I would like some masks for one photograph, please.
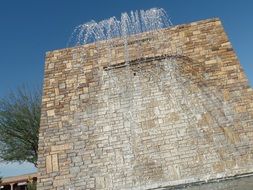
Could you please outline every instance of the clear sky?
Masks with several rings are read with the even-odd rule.
[[[219,17],[222,21],[231,42],[250,81],[253,87],[253,65],[252,67],[253,55],[253,0],[243,0],[239,1],[233,0],[72,0],[36,0],[25,0],[21,1],[17,0],[1,0],[0,5],[0,97],[8,93],[10,89],[14,89],[23,84],[28,84],[32,86],[42,85],[43,76],[44,58],[45,52],[56,49],[65,48],[68,40],[75,26],[88,21],[92,19],[97,21],[114,16],[119,17],[122,12],[128,12],[131,10],[148,9],[154,7],[160,7],[166,10],[175,25],[215,17]],[[30,165],[10,165],[0,164],[0,176],[8,176],[31,172],[36,170]]]

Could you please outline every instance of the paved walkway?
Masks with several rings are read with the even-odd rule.
[[[178,188],[173,190],[253,190],[253,176],[249,177],[245,177],[237,179],[229,180],[220,182],[216,182],[207,184],[193,186],[185,188]],[[169,190],[168,188],[167,190]]]

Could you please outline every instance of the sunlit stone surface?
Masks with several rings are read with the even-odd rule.
[[[147,189],[203,181],[253,172],[252,162],[253,120],[253,93],[242,70],[237,58],[219,20],[215,19],[206,20],[164,29],[159,25],[148,30],[127,33],[129,26],[122,23],[131,23],[139,17],[133,17],[129,20],[124,15],[118,30],[126,32],[112,37],[119,37],[114,39],[107,35],[101,40],[96,37],[108,34],[107,32],[92,36],[92,40],[82,40],[85,36],[81,35],[77,42],[87,45],[48,52],[46,56],[44,88],[39,146],[39,170],[38,189]],[[80,31],[91,32],[101,30],[101,25],[92,23],[91,26],[96,28]],[[90,45],[85,42],[96,42]],[[157,19],[161,18],[159,13]]]

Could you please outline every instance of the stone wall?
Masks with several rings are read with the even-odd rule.
[[[253,172],[252,146],[253,136],[253,92],[249,85],[233,49],[226,35],[219,19],[211,19],[178,26],[154,32],[150,32],[130,37],[127,42],[123,39],[119,39],[49,52],[46,55],[44,89],[39,144],[39,153],[38,166],[39,170],[38,185],[38,190],[55,189],[145,189],[218,178]]]

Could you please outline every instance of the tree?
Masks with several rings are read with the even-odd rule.
[[[27,185],[27,190],[36,190],[37,188],[37,183],[34,179],[29,177]]]
[[[36,166],[37,159],[38,143],[38,134],[40,121],[41,107],[41,91],[38,89],[33,91],[23,86],[16,91],[9,94],[5,97],[0,99],[0,160],[8,162],[28,162],[32,163]]]
[[[28,182],[27,186],[27,190],[36,190],[37,189],[36,186],[37,186],[36,182],[32,181],[34,182]]]

